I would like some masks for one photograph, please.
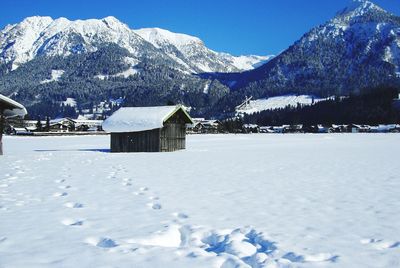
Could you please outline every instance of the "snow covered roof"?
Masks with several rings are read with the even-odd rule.
[[[142,107],[125,107],[121,108],[103,122],[102,127],[104,131],[112,133],[116,133],[133,132],[149,130],[153,129],[162,128],[165,121],[166,121],[174,114],[181,109],[187,117],[189,122],[187,123],[194,123],[190,117],[180,104],[176,106],[164,106]]]
[[[25,107],[21,104],[5,96],[0,94],[0,111],[3,110],[3,114],[5,117],[24,116],[27,114],[27,111]]]

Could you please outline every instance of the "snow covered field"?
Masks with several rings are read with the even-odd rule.
[[[67,137],[5,137],[5,155],[0,159],[0,267],[273,267],[400,267],[400,181],[399,168],[400,134],[345,134],[309,135],[208,135],[188,136],[187,151],[168,153],[108,154],[109,136]]]

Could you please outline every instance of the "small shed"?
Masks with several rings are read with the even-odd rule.
[[[6,117],[7,118],[20,116],[21,117],[26,116],[27,112],[24,106],[13,100],[7,97],[0,94],[0,155],[4,154],[3,153],[2,142],[2,138],[4,127]]]
[[[175,106],[136,107],[127,107],[121,108],[103,122],[102,126],[104,131],[111,133],[111,152],[170,152],[185,149],[186,145],[186,124],[193,124],[192,119],[181,105]]]

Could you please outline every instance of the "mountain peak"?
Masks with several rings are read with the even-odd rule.
[[[53,21],[53,19],[49,16],[29,16],[31,17],[27,17],[21,22],[24,23],[32,23],[47,22],[49,23]]]
[[[51,17],[47,16],[32,16],[24,19],[21,23],[15,25],[19,25],[22,29],[23,28],[27,30],[32,29],[42,29],[49,25],[53,22],[53,19]]]
[[[387,12],[372,2],[367,0],[351,0],[353,1],[336,15],[341,16],[347,15],[354,16],[362,16],[370,12],[376,11],[383,12]]]
[[[109,27],[112,28],[113,26],[117,26],[124,25],[123,23],[113,16],[108,16],[100,20],[104,23]]]

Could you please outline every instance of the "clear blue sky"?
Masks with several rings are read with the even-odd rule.
[[[152,27],[159,27],[178,32],[194,35],[202,39],[208,47],[218,51],[228,52],[236,55],[245,54],[276,54],[285,49],[313,27],[323,23],[335,15],[337,11],[346,6],[352,0],[234,0],[228,1],[216,0],[79,0],[0,0],[0,28],[10,23],[17,23],[27,16],[40,15],[46,15],[54,18],[65,17],[71,20],[93,18],[101,18],[111,15],[116,17],[133,28]],[[375,3],[395,14],[400,15],[400,0],[374,0]]]

